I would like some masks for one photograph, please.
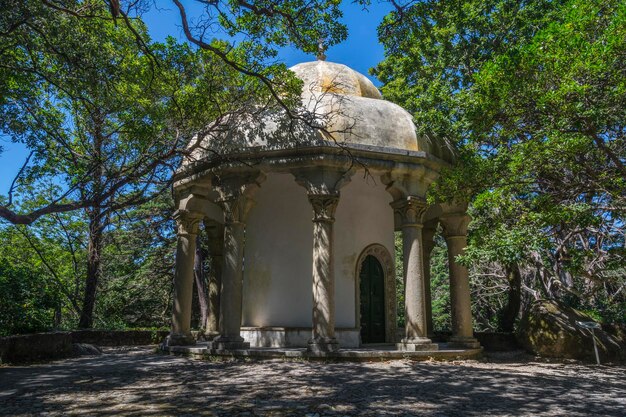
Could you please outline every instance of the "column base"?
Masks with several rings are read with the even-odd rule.
[[[322,353],[337,352],[339,349],[339,344],[335,337],[331,338],[323,338],[311,339],[308,343],[307,351],[310,353]]]
[[[417,351],[438,351],[438,345],[427,338],[423,338],[407,339],[406,338],[396,345],[398,350],[403,351],[408,351],[412,352]]]
[[[192,346],[196,344],[195,338],[190,334],[182,334],[170,333],[166,338],[164,342],[164,346]]]
[[[470,337],[452,336],[447,343],[449,347],[457,348],[476,349],[482,347],[476,338]]]
[[[245,342],[243,338],[239,336],[225,336],[219,335],[213,339],[211,343],[212,349],[219,350],[236,350],[249,349],[250,347],[250,342]]]
[[[220,333],[217,331],[207,331],[204,333],[204,337],[206,341],[212,341],[219,337]]]

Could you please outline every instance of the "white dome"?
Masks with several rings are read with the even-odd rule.
[[[382,99],[381,93],[366,76],[342,64],[318,60],[299,64],[289,68],[304,82],[302,95],[304,106],[313,112],[320,113],[320,109],[324,109],[329,116],[325,118],[324,126],[338,142],[349,143],[411,151],[424,151],[447,161],[453,161],[453,154],[449,149],[433,139],[418,136],[411,115],[400,106]]]
[[[336,94],[351,96],[365,97],[375,99],[382,99],[381,93],[367,77],[342,64],[335,63],[318,60],[312,62],[300,63],[290,68],[296,75],[300,79],[304,81],[303,90],[303,95],[310,93],[330,92]]]
[[[344,65],[319,60],[298,64],[290,68],[303,82],[302,102],[308,123],[289,118],[282,109],[262,110],[253,115],[245,114],[232,117],[228,122],[229,128],[218,135],[204,139],[201,148],[209,148],[227,153],[249,147],[264,147],[270,149],[288,148],[300,145],[313,146],[331,142],[360,145],[378,148],[378,152],[388,152],[384,149],[407,151],[422,151],[451,163],[455,157],[450,149],[434,139],[418,136],[411,115],[401,107],[383,99],[379,91],[367,77]],[[212,156],[199,151],[194,152],[191,159],[201,159]]]

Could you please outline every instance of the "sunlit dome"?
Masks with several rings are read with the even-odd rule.
[[[312,92],[329,92],[349,96],[355,96],[376,99],[383,99],[379,91],[367,77],[350,68],[345,65],[320,60],[298,64],[290,68],[304,83],[303,95]]]
[[[245,114],[237,115],[230,123],[230,127],[218,135],[208,137],[200,147],[224,153],[252,148],[282,149],[297,146],[320,146],[333,143],[348,146],[366,147],[381,153],[414,152],[423,152],[449,163],[454,161],[453,152],[437,138],[418,135],[411,115],[401,107],[383,99],[381,93],[366,76],[342,64],[319,60],[297,64],[289,69],[303,81],[302,101],[303,107],[311,116],[308,123],[292,120],[281,110],[272,109],[252,115]],[[194,152],[192,159],[198,160],[208,157],[200,152]]]
[[[412,151],[423,151],[449,162],[453,160],[452,152],[435,138],[426,138],[417,135],[415,126],[411,115],[401,107],[383,99],[381,93],[366,76],[342,64],[319,60],[311,62],[301,63],[290,68],[304,83],[302,96],[304,104],[312,111],[314,107],[319,108],[321,103],[335,101],[330,107],[337,116],[328,118],[327,130],[331,131],[335,140],[349,144],[366,145]]]

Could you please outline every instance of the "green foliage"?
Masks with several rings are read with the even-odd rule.
[[[76,236],[72,237],[73,231],[68,219],[58,217],[38,222],[35,228],[29,229],[19,226],[6,227],[0,228],[0,269],[0,335],[41,331],[63,326],[62,320],[66,314],[68,318],[77,314],[77,306],[75,296],[76,273],[82,272],[80,266],[74,262],[75,251],[82,249],[72,247],[76,242]]]
[[[449,277],[448,256],[445,241],[439,236],[435,238],[435,246],[431,253],[431,289],[432,309],[433,331],[449,331],[451,326],[450,282]]]
[[[26,146],[32,153],[8,194],[0,197],[0,216],[15,224],[30,224],[30,229],[1,225],[0,247],[10,246],[16,235],[21,255],[7,249],[3,273],[3,286],[23,288],[24,297],[38,301],[31,302],[33,315],[39,309],[50,316],[42,295],[29,289],[35,276],[55,287],[56,325],[74,327],[81,311],[80,326],[90,326],[92,306],[97,294],[99,301],[95,306],[96,326],[115,327],[163,325],[168,320],[173,266],[173,228],[170,216],[172,202],[167,193],[175,167],[207,137],[221,136],[239,114],[256,115],[263,111],[298,107],[302,82],[275,60],[277,48],[291,44],[311,53],[322,36],[330,46],[347,37],[337,0],[266,2],[201,2],[204,9],[197,18],[180,17],[190,43],[180,44],[170,38],[164,43],[152,43],[139,16],[147,2],[134,2],[123,5],[121,15],[99,0],[66,0],[50,2],[8,0],[0,5],[0,134]],[[242,144],[213,140],[208,151],[218,154],[237,148]],[[6,332],[52,327],[43,320],[32,320],[33,326],[1,325]],[[226,40],[203,38],[207,27],[218,28]],[[7,308],[19,311],[19,305],[8,300]],[[173,2],[184,12],[184,4]]]
[[[395,260],[396,295],[397,321],[397,326],[400,328],[405,326],[405,309],[404,286],[403,257],[403,249],[402,236],[401,232],[395,232],[394,236]]]
[[[480,0],[455,1],[425,0],[411,5],[400,12],[393,12],[386,16],[379,28],[379,37],[385,48],[386,58],[372,71],[383,83],[382,92],[387,99],[400,103],[414,115],[421,134],[433,134],[456,143],[465,142],[468,131],[462,105],[464,90],[472,84],[474,74],[494,56],[531,37],[537,27],[550,19],[549,13],[563,1],[536,0],[525,2],[510,0]]]
[[[4,257],[0,261],[0,336],[22,333],[28,333],[48,330],[54,327],[55,312],[59,305],[58,295],[54,289],[42,284],[38,274],[22,265],[15,265]]]
[[[85,214],[78,212],[73,215],[43,217],[28,228],[21,226],[0,226],[0,297],[0,333],[4,335],[49,330],[55,328],[76,329],[83,299],[86,250],[85,243]],[[174,227],[171,217],[171,198],[164,193],[157,199],[139,206],[113,219],[105,236],[102,254],[103,273],[98,285],[98,301],[96,305],[94,325],[98,328],[117,329],[164,327],[169,323],[171,303],[171,280],[173,275]]]
[[[428,198],[432,201],[459,198],[471,201],[473,219],[469,248],[462,260],[471,268],[475,303],[484,306],[484,325],[491,326],[498,315],[487,306],[506,307],[507,269],[521,268],[525,290],[524,303],[539,297],[557,298],[574,306],[586,306],[600,313],[605,320],[625,321],[624,315],[614,314],[608,306],[623,306],[626,274],[604,274],[624,264],[624,240],[626,179],[626,83],[626,3],[620,0],[518,1],[451,1],[425,0],[387,16],[378,31],[386,50],[386,58],[373,71],[384,82],[383,95],[412,111],[421,134],[434,134],[456,144],[460,163],[443,174]]]
[[[171,207],[173,203],[170,196],[163,194],[154,200],[131,210],[113,221],[111,231],[106,235],[103,256],[103,274],[99,290],[99,300],[95,312],[95,327],[108,328],[165,327],[169,325],[171,314],[171,302],[172,278],[174,274],[175,233],[175,225],[171,215]]]

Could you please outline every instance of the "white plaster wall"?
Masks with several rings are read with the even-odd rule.
[[[256,203],[250,212],[246,228],[246,241],[244,257],[243,308],[243,326],[280,326],[311,327],[312,321],[312,210],[304,188],[296,184],[292,174],[269,173],[255,197]]]
[[[391,195],[385,191],[385,187],[376,176],[364,178],[364,171],[359,171],[352,178],[351,182],[342,188],[340,202],[336,211],[335,234],[335,255],[336,327],[352,328],[356,327],[356,266],[357,258],[365,248],[371,244],[376,243],[383,245],[393,257],[394,249],[394,232],[393,211],[389,204],[392,199]]]
[[[269,173],[256,195],[256,203],[249,215],[246,230],[243,293],[243,326],[254,327],[273,326],[296,327],[312,327],[312,210],[304,188],[296,184],[291,174]],[[391,197],[377,178],[364,178],[361,171],[352,176],[352,181],[342,188],[340,201],[336,211],[335,234],[335,308],[336,328],[355,328],[357,311],[356,300],[356,261],[363,249],[373,243],[382,244],[393,255],[394,244],[393,227],[393,213],[389,204]]]

